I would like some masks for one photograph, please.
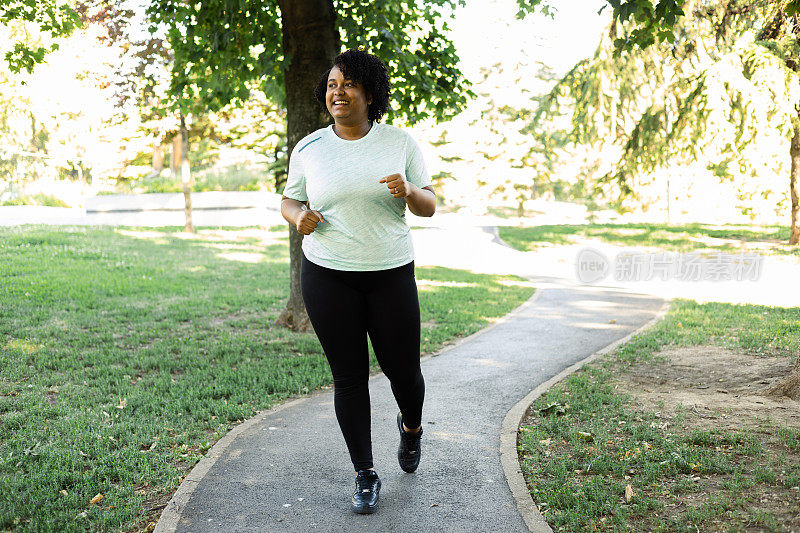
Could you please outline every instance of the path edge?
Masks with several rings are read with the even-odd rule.
[[[663,318],[670,307],[673,299],[669,298],[664,301],[655,316],[646,323],[624,337],[595,352],[586,358],[572,365],[535,388],[509,410],[503,420],[500,433],[500,459],[506,479],[518,509],[531,533],[554,533],[538,509],[530,494],[523,476],[517,453],[517,437],[519,425],[525,413],[533,402],[555,384],[561,381],[579,369],[584,365],[612,351],[621,345],[627,342],[634,336],[651,327]]]
[[[218,440],[206,454],[190,471],[181,482],[170,500],[167,504],[156,522],[154,533],[174,533],[185,509],[196,487],[236,438],[256,424],[260,423],[267,417],[286,408],[305,402],[318,395],[328,393],[329,389],[318,389],[305,396],[290,400],[262,411],[234,427]]]

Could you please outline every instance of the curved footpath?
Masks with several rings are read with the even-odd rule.
[[[163,532],[330,531],[411,531],[484,532],[549,531],[529,497],[516,462],[515,428],[527,404],[549,384],[663,315],[667,300],[618,288],[576,284],[572,265],[562,265],[564,278],[533,275],[538,265],[518,260],[524,255],[502,245],[494,229],[466,228],[462,231],[429,229],[415,232],[416,266],[435,265],[520,274],[531,280],[538,288],[531,298],[500,321],[421,361],[426,385],[422,463],[415,474],[406,474],[398,467],[396,454],[399,437],[395,423],[397,408],[387,379],[380,373],[370,379],[374,465],[382,479],[381,502],[375,515],[355,515],[348,509],[355,478],[334,413],[332,390],[320,391],[258,414],[223,437],[191,471],[163,512],[155,530]]]

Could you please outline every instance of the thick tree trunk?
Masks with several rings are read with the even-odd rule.
[[[766,390],[766,395],[773,397],[788,397],[794,399],[800,399],[800,356],[799,354],[793,368],[786,377],[782,378],[780,381]]]
[[[183,191],[185,202],[185,232],[194,233],[192,218],[191,189],[192,181],[188,153],[189,144],[188,139],[188,132],[185,123],[185,116],[181,113],[180,117],[181,159],[180,169]]]
[[[798,176],[800,176],[800,115],[795,123],[793,135],[790,146],[791,165],[790,176],[791,217],[791,223],[789,244],[800,244],[800,227],[798,219],[798,214],[800,211],[800,200],[798,196]]]
[[[281,16],[283,54],[291,60],[284,74],[287,112],[287,138],[289,155],[300,138],[330,123],[330,117],[314,97],[313,90],[319,78],[332,64],[333,60],[340,51],[340,40],[335,24],[335,13],[332,0],[279,0]],[[275,323],[301,332],[309,329],[310,324],[300,290],[300,275],[302,235],[290,224],[290,296],[286,307]]]

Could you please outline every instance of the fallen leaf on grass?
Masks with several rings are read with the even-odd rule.
[[[631,485],[627,484],[625,488],[625,498],[626,502],[630,502],[633,495],[633,490]]]
[[[101,493],[97,493],[90,501],[90,504],[94,504],[97,503],[103,499],[103,495]]]
[[[552,403],[538,410],[543,416],[556,415],[562,415],[566,413],[566,408],[558,403]]]

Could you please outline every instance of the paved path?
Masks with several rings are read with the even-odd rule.
[[[334,414],[332,391],[321,391],[262,413],[240,425],[218,442],[188,476],[159,520],[156,531],[454,531],[528,531],[502,472],[499,444],[501,422],[510,409],[538,385],[647,323],[658,313],[665,298],[682,297],[696,300],[793,306],[798,298],[789,281],[797,278],[797,261],[767,256],[760,280],[747,282],[680,282],[674,279],[643,282],[619,282],[609,279],[591,286],[576,281],[575,260],[582,245],[553,247],[522,253],[502,245],[494,227],[481,227],[488,219],[439,214],[431,220],[409,216],[409,223],[424,228],[413,231],[417,266],[437,265],[480,272],[516,274],[528,278],[538,289],[533,298],[506,319],[434,357],[425,357],[422,366],[426,384],[422,464],[416,474],[404,474],[395,461],[398,436],[394,421],[397,410],[386,378],[379,374],[370,381],[375,466],[383,482],[380,509],[374,516],[357,516],[348,511],[354,476]],[[95,213],[62,220],[24,220],[28,223],[182,225],[180,212],[164,211],[157,220],[152,213]],[[276,206],[268,205],[256,211],[246,209],[198,211],[199,224],[283,224]],[[23,223],[22,213],[5,210],[0,225]],[[595,247],[609,258],[627,249],[598,243]]]
[[[407,475],[400,470],[395,456],[399,437],[394,422],[397,409],[387,380],[381,373],[370,380],[375,465],[383,484],[379,513],[361,517],[348,512],[353,473],[334,414],[332,392],[314,395],[267,414],[240,434],[224,450],[199,483],[184,481],[197,486],[183,509],[168,508],[181,514],[176,531],[368,531],[527,531],[504,477],[499,450],[500,423],[508,410],[538,384],[651,320],[661,306],[662,300],[612,291],[545,288],[531,304],[504,322],[439,355],[422,361],[426,388],[423,460],[417,473]]]
[[[354,475],[334,413],[332,391],[317,393],[256,416],[220,441],[184,482],[160,519],[157,531],[201,532],[206,531],[388,531],[507,532],[528,531],[505,479],[500,460],[499,440],[501,423],[508,410],[540,383],[645,324],[654,317],[664,301],[660,298],[609,288],[582,286],[563,278],[527,276],[540,290],[510,317],[436,356],[423,358],[422,368],[426,383],[422,464],[415,474],[406,474],[397,466],[396,451],[399,438],[394,421],[397,410],[387,379],[380,373],[370,380],[374,460],[383,484],[380,507],[376,515],[358,516],[348,510]],[[481,249],[494,250],[499,261],[504,259],[491,232],[471,250],[482,255]],[[426,256],[447,243],[420,243],[417,250],[418,264],[426,264]]]

